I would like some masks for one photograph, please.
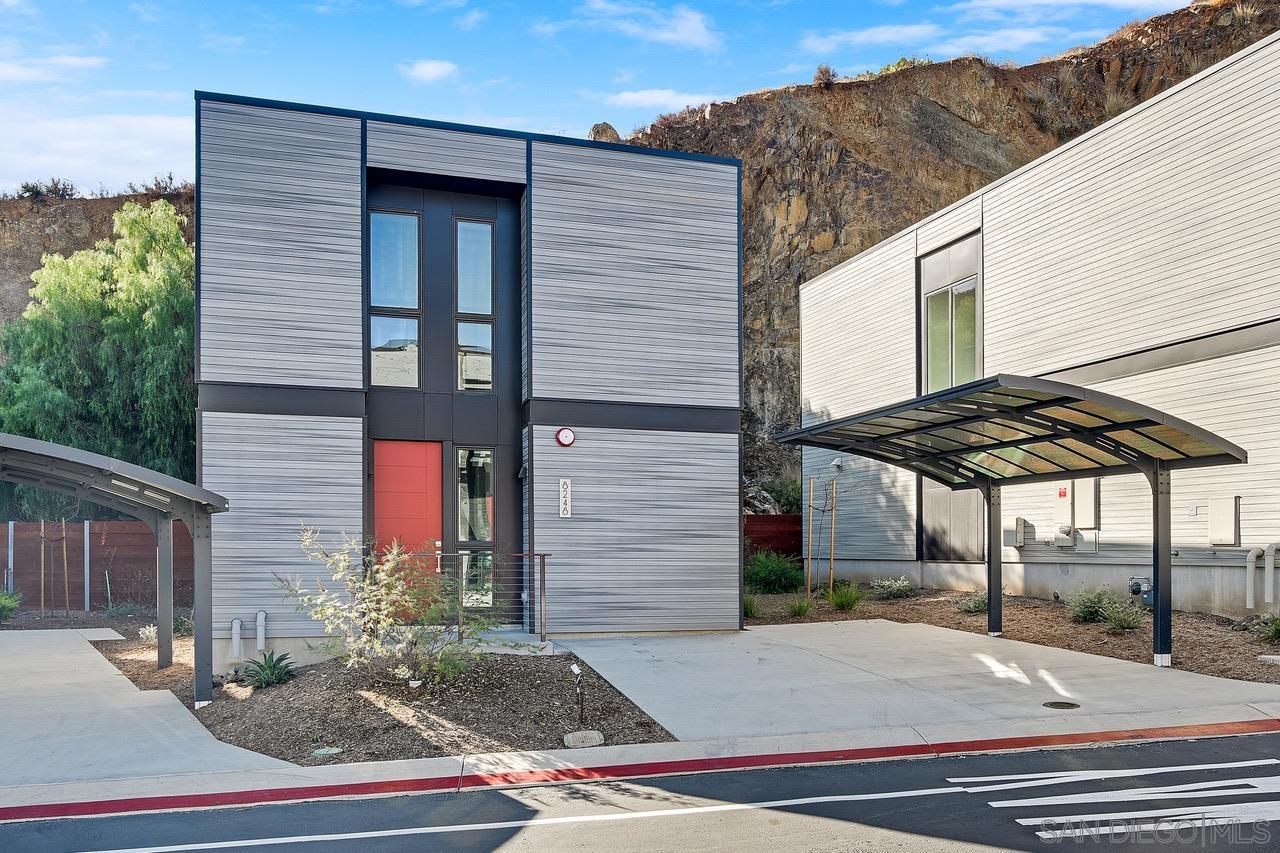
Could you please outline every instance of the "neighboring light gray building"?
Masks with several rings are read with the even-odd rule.
[[[1001,373],[1043,377],[1126,397],[1195,423],[1249,450],[1246,466],[1181,471],[1172,479],[1173,607],[1236,616],[1274,610],[1273,578],[1263,579],[1280,537],[1280,134],[1280,36],[1271,36],[811,280],[801,287],[803,423],[809,426]],[[806,447],[803,474],[816,479],[819,509],[832,476],[837,477],[837,570],[854,578],[908,575],[922,585],[958,589],[984,587],[984,509],[977,491],[954,491],[887,464]],[[1142,475],[1009,486],[1003,492],[1003,557],[1006,592],[1046,597],[1096,585],[1122,590],[1132,577],[1151,577],[1151,492]],[[825,578],[829,528],[825,521],[813,538]]]
[[[507,622],[538,625],[536,581],[521,553],[548,553],[547,622],[552,633],[724,629],[740,626],[740,165],[736,160],[197,92],[197,352],[199,464],[202,485],[227,497],[232,510],[214,519],[213,590],[215,670],[228,667],[232,620],[243,624],[249,656],[256,612],[265,611],[269,646],[301,652],[322,631],[280,595],[276,575],[314,579],[324,568],[302,558],[299,527],[309,524],[335,543],[343,533],[454,555],[470,579],[497,583],[491,606]]]

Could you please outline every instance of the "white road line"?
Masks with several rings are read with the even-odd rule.
[[[1132,835],[1138,832],[1162,830],[1189,823],[1199,826],[1215,826],[1234,823],[1273,822],[1280,819],[1280,801],[1212,805],[1201,808],[1188,807],[1103,814],[1060,816],[1018,819],[1017,824],[1044,827],[1035,834],[1047,840],[1077,837],[1097,837],[1107,835]]]
[[[1095,802],[1117,802],[1159,799],[1180,799],[1280,793],[1280,777],[1273,776],[1196,782],[1179,785],[1108,791],[1091,792],[1014,800],[994,801],[988,805],[997,808],[1061,805]]]
[[[1220,763],[1139,768],[1118,770],[1067,770],[1045,773],[976,777],[950,777],[945,781],[958,783],[995,782],[1004,784],[966,785],[966,790],[975,793],[1087,781],[1161,774],[1265,766],[1280,764],[1280,759],[1261,759],[1248,761]]]
[[[407,828],[358,832],[250,839],[91,851],[84,853],[180,853],[184,851],[217,850],[259,846],[272,846],[330,841],[340,841],[478,831],[681,816],[751,810],[767,809],[827,803],[904,798],[964,793],[964,788],[950,787],[888,792],[821,796],[750,803],[738,803],[636,812],[625,812],[480,823]]]

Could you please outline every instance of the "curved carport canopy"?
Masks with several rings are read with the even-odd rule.
[[[956,489],[979,489],[987,500],[988,628],[993,635],[1002,632],[1000,487],[1005,485],[1139,472],[1148,477],[1153,493],[1153,589],[1155,608],[1153,647],[1156,665],[1168,665],[1171,652],[1171,595],[1170,472],[1177,469],[1243,463],[1248,459],[1245,450],[1205,429],[1134,401],[1060,382],[1004,373],[889,406],[804,427],[778,436],[776,440],[862,456],[904,468]]]
[[[198,704],[211,699],[212,683],[211,612],[211,544],[210,515],[228,510],[226,498],[182,480],[114,458],[62,445],[0,432],[0,480],[34,486],[103,505],[145,521],[155,533],[157,544],[157,664],[162,668],[172,664],[173,591],[172,574],[173,522],[182,519],[191,533],[194,549],[194,588],[193,597],[195,698]]]

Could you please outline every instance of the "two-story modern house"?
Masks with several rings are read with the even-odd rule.
[[[545,617],[553,633],[723,629],[740,627],[740,360],[739,163],[734,160],[223,95],[197,93],[197,156],[199,467],[202,484],[229,498],[231,510],[214,520],[213,589],[215,672],[228,668],[232,620],[248,626],[265,610],[268,644],[300,654],[322,630],[280,595],[278,575],[312,581],[325,567],[306,561],[297,541],[301,525],[315,528],[334,545],[345,534],[449,556],[477,586],[471,600],[510,624],[541,624],[528,553],[548,554]]]
[[[1280,534],[1280,150],[1280,36],[1268,37],[802,285],[801,290],[803,421],[819,424],[1002,373],[1056,380],[1133,400],[1204,427],[1249,451],[1248,465],[1180,471],[1172,478],[1173,607],[1239,616],[1276,609],[1272,567]],[[925,586],[970,589],[984,587],[984,508],[980,493],[950,488],[884,462],[807,446],[802,465],[820,497],[836,480],[835,568],[855,578],[907,575]],[[1003,490],[1002,554],[1006,592],[1045,597],[1103,585],[1120,592],[1152,575],[1152,493],[1142,474],[1013,485]],[[829,557],[830,520],[815,513],[817,557]],[[1179,455],[1147,433],[1128,436],[1155,455]],[[1050,459],[1023,459],[1026,473],[1055,469]]]

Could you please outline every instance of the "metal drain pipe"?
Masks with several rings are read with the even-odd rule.
[[[232,660],[239,660],[243,658],[242,649],[242,619],[236,618],[231,621],[231,637],[230,656]]]
[[[1260,547],[1255,547],[1250,550],[1246,557],[1246,609],[1252,609],[1256,607],[1255,592],[1255,572],[1257,559],[1264,555],[1264,549]]]
[[[261,653],[265,651],[266,639],[266,624],[267,614],[265,610],[259,610],[256,615],[256,648],[257,652]]]
[[[1264,553],[1264,603],[1273,603],[1275,599],[1275,559],[1277,544],[1273,542],[1266,546]]]

